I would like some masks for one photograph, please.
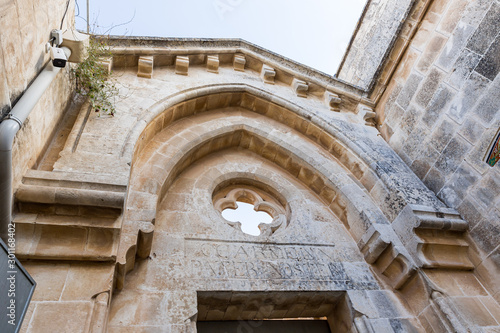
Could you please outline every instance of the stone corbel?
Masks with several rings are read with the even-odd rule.
[[[376,127],[376,114],[373,110],[373,109],[369,107],[364,105],[360,105],[358,108],[358,114],[362,117],[365,122],[366,127],[367,126]]]
[[[468,244],[464,238],[468,228],[467,222],[461,219],[460,215],[455,210],[447,208],[441,208],[437,209],[425,206],[411,205],[407,205],[400,213],[397,218],[393,221],[392,225],[394,229],[417,265],[423,268],[437,268],[471,270],[474,266],[468,256]]]
[[[261,78],[263,79],[264,83],[270,84],[274,84],[274,81],[276,73],[274,69],[264,64],[261,71]]]
[[[234,54],[233,65],[235,71],[240,71],[244,72],[246,61],[246,59],[244,55],[240,53]]]
[[[296,78],[294,78],[292,83],[292,87],[297,95],[297,96],[305,98],[307,98],[308,86],[307,82],[304,81]]]
[[[331,111],[340,112],[340,105],[342,101],[340,97],[336,94],[329,91],[325,91],[325,101],[328,106],[329,106]]]
[[[175,73],[181,75],[188,75],[189,63],[189,57],[187,56],[176,56],[175,67]]]
[[[393,288],[398,289],[402,288],[410,278],[416,272],[416,268],[409,255],[392,229],[390,225],[380,225],[374,224],[367,230],[358,243],[358,247],[363,255],[367,263],[375,266],[380,273],[386,277]]]
[[[108,74],[112,72],[111,71],[113,66],[113,57],[109,56],[111,57],[100,57],[97,62],[99,66],[105,70]]]
[[[207,55],[207,71],[213,73],[218,74],[219,72],[219,56],[217,55]]]
[[[154,59],[153,56],[140,56],[138,62],[138,71],[137,76],[139,77],[148,78],[152,78],[153,72]]]

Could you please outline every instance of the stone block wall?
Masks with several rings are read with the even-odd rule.
[[[66,6],[66,0],[41,1],[34,2],[29,0],[7,0],[0,3],[0,25],[2,29],[0,40],[0,62],[2,70],[0,72],[0,103],[1,119],[7,114],[23,92],[37,75],[50,58],[45,51],[45,44],[50,40],[50,33],[52,29],[59,29]],[[63,24],[63,30],[74,26],[74,1],[70,1],[70,5]]]
[[[500,126],[500,9],[500,1],[480,0],[433,0],[420,26],[413,38],[377,108],[377,112],[384,137],[398,154],[436,195],[450,207],[455,208],[469,222],[470,234],[479,248],[476,264],[479,273],[485,274],[487,265],[499,267],[500,263],[500,165],[491,168],[485,160],[488,149]]]
[[[396,39],[401,25],[408,13],[414,1],[408,0],[369,0],[351,41],[347,51],[341,64],[338,69],[337,76],[344,81],[351,83],[364,89],[368,89],[376,76],[380,66],[385,59],[389,47]]]
[[[0,25],[1,29],[0,44],[0,120],[5,117],[50,59],[49,53],[45,53],[45,44],[49,41],[51,30],[60,28],[67,2],[66,0],[41,1],[19,0],[7,0],[0,3]],[[13,149],[14,181],[17,185],[27,167],[32,167],[43,150],[46,143],[50,138],[55,127],[67,107],[72,90],[68,78],[68,72],[66,68],[59,73],[49,88],[44,94],[16,137]],[[70,1],[68,10],[63,23],[63,31],[74,26],[74,1]]]

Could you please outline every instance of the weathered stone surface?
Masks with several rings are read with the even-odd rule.
[[[431,99],[436,91],[444,76],[444,73],[440,70],[436,68],[432,68],[426,78],[423,82],[415,98],[416,103],[421,106],[425,108],[429,103]]]
[[[411,74],[404,86],[396,101],[403,109],[406,109],[417,90],[419,85],[423,78],[421,75],[415,74]]]
[[[481,138],[482,133],[484,133],[485,128],[473,117],[468,117],[467,119],[462,125],[459,132],[461,135],[471,143],[474,144]]]
[[[450,71],[453,65],[464,49],[467,42],[469,38],[474,31],[474,27],[464,24],[459,24],[452,35],[448,40],[445,46],[436,62],[439,67],[445,69],[446,71]]]
[[[480,174],[470,166],[466,163],[462,163],[459,167],[446,183],[439,193],[440,198],[444,200],[448,205],[454,207],[458,207],[467,194],[469,190],[480,178]]]
[[[458,94],[456,94],[450,106],[449,115],[454,118],[457,122],[462,123],[466,116],[478,101],[478,96],[480,96],[487,87],[490,82],[489,80],[480,75],[475,72],[473,72],[469,77],[463,87]]]
[[[475,70],[480,74],[491,80],[494,80],[500,70],[500,60],[498,56],[500,52],[500,38],[498,35],[497,37],[488,49],[488,50],[477,66]]]
[[[442,152],[443,150],[448,144],[452,138],[456,133],[458,126],[455,122],[447,117],[443,117],[442,122],[438,123],[435,130],[434,130],[430,140],[430,144],[434,146],[434,147],[438,152]]]
[[[435,168],[445,174],[449,174],[452,173],[456,170],[463,159],[463,157],[470,148],[470,144],[464,140],[457,136],[454,136],[448,144],[443,151],[440,157],[436,162]]]
[[[410,9],[411,1],[401,1],[397,2],[387,0],[370,3],[366,10],[365,16],[363,20],[359,22],[357,37],[352,42],[346,54],[344,61],[337,74],[340,79],[347,81],[367,89],[373,79],[374,81],[377,70],[384,60],[384,57],[387,53],[387,47],[395,38],[396,33],[400,28]]]
[[[435,35],[429,42],[426,48],[420,57],[419,61],[416,65],[416,69],[418,69],[421,73],[425,73],[430,67],[432,65],[436,58],[441,52],[442,47],[443,47],[448,39],[440,35]]]
[[[467,45],[467,48],[477,53],[481,54],[485,54],[487,50],[497,35],[500,28],[500,4],[493,2],[490,8],[482,20],[480,24],[470,39]]]
[[[492,55],[465,48],[467,38],[493,4],[480,1],[435,0],[429,9],[427,1],[416,1],[409,12],[409,1],[372,1],[365,20],[381,19],[381,26],[357,31],[367,43],[350,48],[353,56],[367,60],[366,66],[345,68],[357,81],[380,70],[380,80],[371,100],[368,93],[240,40],[114,39],[115,77],[120,90],[115,117],[99,117],[82,106],[66,124],[66,142],[49,145],[47,135],[27,135],[45,126],[52,129],[58,117],[42,111],[49,109],[61,112],[66,105],[60,101],[43,101],[15,143],[15,180],[25,179],[17,194],[18,253],[31,259],[26,266],[41,281],[24,331],[100,331],[108,320],[108,332],[194,332],[197,320],[274,319],[327,316],[333,331],[456,331],[497,329],[499,308],[491,295],[498,297],[498,222],[499,170],[483,164],[484,151],[498,129],[497,82],[485,64]],[[244,233],[241,222],[225,221],[220,210],[236,204],[235,188],[242,199],[275,218],[270,224],[261,223],[258,237]],[[139,57],[155,55],[154,80],[139,79],[134,71]],[[46,172],[24,172],[25,165],[34,165],[45,144],[52,163],[41,157]],[[25,2],[15,5],[27,13],[22,22],[27,23],[35,11]],[[60,81],[50,94],[69,96]],[[376,55],[388,54],[388,67],[380,68]],[[376,116],[367,110],[356,114],[359,105],[378,108]],[[374,125],[373,118],[385,129],[383,141]],[[381,46],[382,41],[394,41],[392,52]],[[189,60],[189,76],[174,75],[177,66],[186,74]],[[465,221],[444,204],[457,207]],[[400,31],[400,35],[382,35],[379,31]],[[428,207],[414,214],[413,204]],[[221,205],[218,195],[233,198]],[[276,74],[260,72],[265,64]],[[274,85],[261,82],[274,76]],[[29,37],[21,47],[28,51]]]
[[[473,115],[480,117],[478,118],[487,124],[494,122],[494,119],[498,119],[498,111],[500,106],[500,102],[498,98],[494,98],[500,93],[500,76],[497,75],[495,79],[489,86],[487,90],[483,92],[483,93],[473,110]]]
[[[456,61],[453,67],[452,72],[446,81],[450,85],[457,89],[461,89],[469,76],[479,62],[481,58],[481,56],[471,51],[464,49]]]
[[[425,109],[425,112],[422,118],[422,120],[429,128],[433,128],[437,121],[442,115],[442,111],[445,110],[453,98],[454,94],[453,90],[449,89],[446,85],[442,85],[437,88],[436,92]]]

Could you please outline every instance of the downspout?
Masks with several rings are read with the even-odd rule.
[[[49,62],[16,104],[8,115],[0,124],[0,236],[7,244],[8,227],[12,220],[13,197],[12,188],[13,184],[12,175],[12,149],[14,138],[33,109],[53,80],[62,68],[53,66],[52,61]],[[63,47],[68,59],[71,53],[69,48]]]

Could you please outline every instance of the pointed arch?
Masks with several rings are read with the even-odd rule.
[[[173,182],[182,171],[208,154],[235,147],[249,150],[272,162],[284,170],[289,172],[323,200],[347,227],[356,243],[377,229],[384,228],[385,245],[395,244],[401,256],[406,257],[406,251],[390,227],[388,220],[353,173],[339,162],[340,160],[316,142],[311,141],[307,131],[303,133],[276,119],[270,119],[265,115],[255,113],[245,108],[231,111],[220,110],[192,115],[188,126],[181,121],[172,123],[165,132],[157,131],[157,139],[149,138],[150,145],[144,146],[135,153],[136,158],[142,153],[140,160],[136,160],[128,194],[128,202],[134,203],[127,206],[124,226],[118,256],[118,260],[124,268],[122,274],[126,273],[125,267],[134,267],[127,263],[127,253],[141,238],[141,230],[146,227],[149,232],[153,225],[148,222],[154,219],[157,206]],[[176,107],[168,117],[185,112],[186,107]],[[411,264],[407,263],[402,272],[408,276]],[[288,139],[292,137],[298,137],[295,143]],[[161,134],[169,133],[166,139]]]

